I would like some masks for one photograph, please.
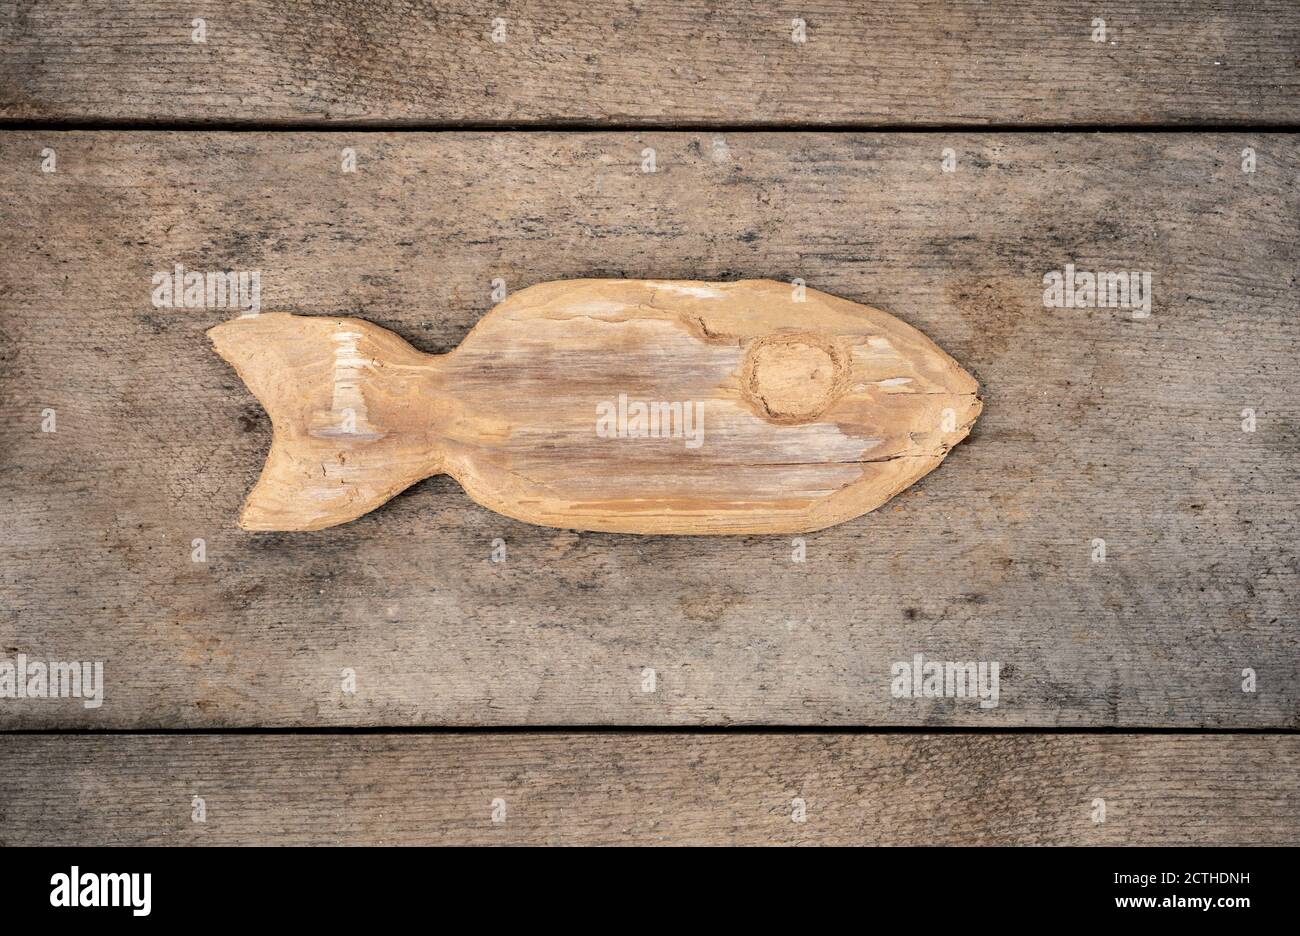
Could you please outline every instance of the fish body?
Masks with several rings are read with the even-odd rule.
[[[247,499],[239,524],[248,530],[315,530],[361,517],[424,476],[450,473],[480,505],[524,522],[568,529],[651,534],[795,533],[820,529],[869,512],[931,470],[968,433],[981,408],[976,380],[919,331],[884,312],[810,289],[765,280],[724,283],[641,280],[576,280],[538,284],[514,294],[486,314],[456,349],[444,355],[423,354],[392,332],[357,319],[267,313],[228,321],[208,332],[218,353],[232,364],[272,417],[273,444],[261,477]]]

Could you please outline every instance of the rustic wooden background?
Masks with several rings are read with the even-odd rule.
[[[803,9],[808,42],[790,42],[790,14],[736,3],[510,3],[488,13],[466,4],[113,2],[0,4],[0,644],[0,657],[105,661],[106,701],[0,699],[0,842],[753,842],[1300,843],[1300,478],[1299,7],[1288,2],[1229,7],[1200,0],[1110,5],[1096,15],[1065,3],[820,3]],[[806,538],[807,561],[793,563],[790,537],[686,538],[581,534],[524,526],[477,507],[447,478],[426,481],[356,523],[313,534],[243,534],[233,522],[270,444],[267,417],[202,335],[229,311],[154,309],[150,276],[180,263],[194,270],[260,270],[263,309],[365,317],[431,352],[450,350],[491,306],[490,288],[585,276],[790,279],[887,310],[923,330],[980,379],[986,408],[972,435],[934,473],[878,512]],[[913,655],[1002,662],[1001,704],[891,698],[888,666]],[[1082,269],[1153,271],[1154,313],[1043,308],[1041,276],[1072,262]],[[1091,42],[1092,15],[1107,16],[1108,42]],[[191,821],[192,797],[206,799],[209,821]],[[507,19],[505,43],[490,41],[493,16]],[[207,19],[207,43],[191,42],[193,18]],[[792,799],[807,801],[808,822],[791,823]],[[40,432],[43,409],[56,409],[58,432]],[[494,798],[508,802],[507,822],[490,821]],[[357,173],[340,172],[343,149],[356,151]],[[192,539],[206,540],[207,562],[191,562]]]
[[[398,0],[44,0],[0,5],[0,116],[83,121],[276,122],[482,125],[599,122],[744,126],[758,124],[911,126],[1068,124],[1167,126],[1226,121],[1275,126],[1295,123],[1300,22],[1293,0],[1112,0],[1089,8],[1067,0],[900,0],[886,4],[848,0],[805,0],[787,7],[732,0],[502,0],[488,4],[457,0],[429,4]],[[193,19],[205,19],[207,42],[190,41]],[[1106,41],[1091,42],[1093,17],[1105,18]],[[806,43],[791,42],[795,16],[806,22]],[[506,20],[505,42],[490,41],[496,18]]]

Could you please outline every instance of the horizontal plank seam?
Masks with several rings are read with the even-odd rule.
[[[1054,123],[945,123],[927,124],[830,122],[820,123],[708,122],[694,123],[578,122],[550,121],[537,123],[416,121],[384,122],[356,121],[255,121],[221,120],[171,121],[51,119],[44,120],[0,118],[0,131],[92,131],[151,132],[170,131],[282,133],[308,132],[319,133],[370,132],[377,133],[490,131],[532,133],[560,132],[579,133],[634,132],[765,133],[999,133],[1003,134],[1068,133],[1114,133],[1181,134],[1247,132],[1300,133],[1300,122],[1240,121],[1136,124]]]
[[[1300,728],[1208,727],[1056,727],[884,726],[880,727],[813,725],[672,726],[574,725],[516,726],[492,725],[488,726],[396,726],[198,727],[134,729],[130,728],[0,729],[0,735],[100,736],[109,735],[149,736],[193,735],[271,736],[316,735],[558,735],[581,734],[620,735],[969,735],[1029,735],[1052,736],[1080,735],[1165,736],[1243,735],[1286,736],[1300,735]]]

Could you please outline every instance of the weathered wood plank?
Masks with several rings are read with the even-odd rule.
[[[507,0],[489,6],[458,0],[431,5],[385,0],[345,3],[99,0],[20,0],[0,7],[0,117],[27,119],[444,123],[599,121],[660,124],[857,123],[896,127],[943,123],[1150,125],[1226,121],[1279,124],[1300,116],[1300,7],[1289,0],[1226,4],[1205,0],[1122,0],[1091,9],[1063,0],[1027,4],[1013,0],[905,0],[885,6],[846,0],[813,0],[788,9],[740,2],[600,0]],[[204,19],[204,42],[194,41],[196,17]]]
[[[1300,739],[1295,736],[883,735],[481,734],[477,735],[0,736],[0,845],[384,844],[739,844],[1300,845]],[[794,820],[801,799],[804,822]]]
[[[1298,138],[1292,135],[274,134],[18,133],[0,136],[0,503],[0,657],[105,662],[106,696],[98,709],[71,699],[0,699],[0,724],[11,727],[482,724],[866,724],[1296,726],[1300,700],[1297,539],[1300,316],[1296,312]],[[972,435],[934,472],[885,509],[807,538],[805,563],[788,537],[678,538],[566,533],[515,523],[476,506],[448,479],[427,480],[356,523],[312,534],[247,534],[233,524],[271,441],[266,416],[203,335],[232,310],[154,308],[151,276],[182,263],[189,269],[259,271],[263,309],[365,317],[432,353],[452,349],[491,305],[491,287],[593,276],[790,279],[886,310],[924,331],[980,379],[986,407]],[[1069,262],[1082,269],[1153,271],[1151,317],[1116,309],[1044,309],[1042,277]],[[891,695],[891,663],[927,659],[1000,662],[1000,704]],[[340,173],[340,148],[357,150],[358,173]],[[57,173],[40,172],[41,148],[56,150]],[[940,172],[941,145],[954,149],[957,172]],[[1257,172],[1241,171],[1243,148],[1257,150]],[[640,171],[645,147],[656,149],[656,173]],[[44,409],[56,411],[57,432],[41,432]],[[206,563],[191,562],[193,540],[206,541]],[[1255,410],[1256,432],[1242,431],[1244,408]]]

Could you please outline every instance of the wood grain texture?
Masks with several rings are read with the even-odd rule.
[[[728,283],[597,279],[536,284],[509,297],[480,320],[460,346],[444,355],[423,355],[392,333],[359,319],[265,313],[239,316],[209,330],[208,337],[266,409],[275,431],[267,463],[240,514],[243,530],[308,531],[339,525],[376,509],[409,485],[439,473],[452,476],[475,502],[515,520],[562,529],[621,533],[702,535],[813,532],[872,511],[933,469],[968,433],[980,409],[976,382],[931,340],[885,312],[811,290],[763,279]]]
[[[105,661],[106,701],[91,711],[74,700],[0,700],[4,727],[485,724],[1176,725],[1296,727],[1300,705],[1300,585],[1297,581],[1300,321],[1295,304],[1300,161],[1295,135],[335,134],[16,133],[0,136],[0,504],[0,657]],[[450,351],[488,310],[494,277],[512,289],[563,278],[789,279],[890,311],[932,338],[980,379],[986,406],[970,440],[886,509],[806,538],[805,563],[788,536],[703,540],[558,532],[511,522],[475,505],[447,478],[419,483],[385,511],[318,534],[245,534],[231,522],[265,459],[271,431],[263,412],[203,336],[232,310],[153,308],[150,277],[179,263],[193,270],[260,270],[263,309],[366,318],[430,353]],[[1144,321],[1121,309],[1044,309],[1042,275],[1069,262],[1090,270],[1153,270],[1155,303]],[[891,697],[890,666],[918,652],[931,659],[1001,661],[1001,704]],[[339,173],[340,147],[357,149],[358,173]],[[44,146],[58,150],[58,172],[39,172]],[[955,150],[957,172],[940,172],[940,145]],[[1243,147],[1257,149],[1257,172],[1240,171]],[[640,171],[644,147],[657,149],[657,173]],[[356,671],[356,694],[340,691],[343,669]],[[40,431],[45,408],[57,411],[57,432]],[[1242,432],[1243,407],[1256,410],[1256,432]],[[194,539],[206,540],[206,563],[191,562]],[[1242,692],[1243,669],[1257,673],[1257,692]],[[1106,540],[1106,562],[1091,562],[1097,538]]]
[[[480,735],[150,736],[0,736],[0,758],[11,767],[0,773],[0,845],[468,844],[1185,845],[1300,845],[1300,739],[1295,736],[877,735],[646,735],[541,733]],[[206,822],[192,821],[195,796],[203,799]],[[805,801],[805,822],[792,821],[795,798]],[[504,822],[493,823],[494,801],[504,801]]]
[[[1122,0],[1087,9],[1066,1],[905,0],[889,4],[818,0],[787,7],[742,2],[591,0],[507,0],[487,6],[460,0],[429,5],[400,0],[237,2],[205,0],[21,0],[0,5],[0,117],[55,120],[373,122],[389,124],[588,121],[664,124],[866,124],[895,127],[938,124],[1158,125],[1213,122],[1294,123],[1300,113],[1300,8],[1290,0],[1224,4],[1209,0]],[[206,42],[192,42],[193,19],[206,20]],[[1106,41],[1093,42],[1094,17],[1105,17]],[[795,17],[804,20],[806,42],[793,42]],[[503,42],[491,40],[496,18],[505,20]]]

